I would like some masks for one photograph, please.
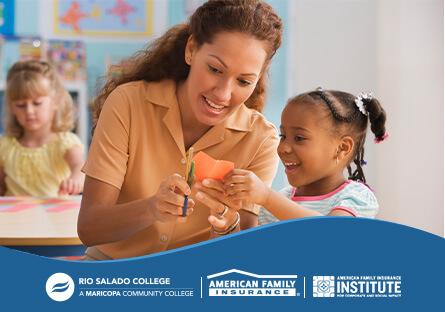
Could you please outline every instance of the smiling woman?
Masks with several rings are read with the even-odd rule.
[[[178,97],[183,119],[188,119],[188,124],[193,125],[201,124],[202,131],[207,131],[208,126],[216,125],[225,119],[243,103],[247,100],[252,93],[261,74],[267,57],[266,44],[249,35],[237,32],[222,32],[214,36],[211,44],[206,43],[199,47],[193,36],[189,37],[186,47],[186,61],[190,68],[190,72],[187,81],[178,85]],[[183,98],[189,105],[181,102]]]
[[[78,225],[79,237],[88,247],[85,258],[93,260],[133,257],[179,247],[254,226],[257,222],[258,206],[229,200],[224,194],[222,181],[211,180],[190,189],[183,177],[186,166],[186,154],[191,146],[195,152],[204,151],[214,158],[232,161],[237,168],[252,170],[267,184],[271,183],[276,172],[278,160],[276,153],[278,141],[276,128],[262,116],[266,88],[265,79],[272,57],[281,44],[282,24],[280,19],[268,4],[257,0],[211,0],[199,7],[186,24],[175,26],[147,48],[125,61],[126,65],[119,68],[120,76],[109,76],[94,104],[95,129],[88,159],[83,171],[87,174]],[[181,218],[185,194],[189,196],[187,218]]]

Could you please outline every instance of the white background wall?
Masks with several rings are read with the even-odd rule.
[[[369,183],[376,191],[381,207],[379,218],[415,227],[443,236],[444,232],[444,186],[443,182],[444,164],[444,131],[443,127],[444,109],[443,75],[444,65],[443,0],[297,0],[289,2],[289,43],[288,62],[290,70],[288,74],[289,88],[288,97],[321,86],[325,88],[340,89],[354,93],[372,90],[387,111],[389,140],[377,145],[373,143],[372,135],[368,135],[368,141],[365,154],[368,161],[365,171]]]

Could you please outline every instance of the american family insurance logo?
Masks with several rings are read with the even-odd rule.
[[[350,298],[354,297],[359,298],[400,298],[402,295],[402,281],[401,276],[313,276],[313,297],[327,297]]]
[[[208,286],[208,294],[210,297],[215,296],[301,296],[301,292],[297,292],[297,275],[260,275],[235,269],[226,271],[207,276]]]
[[[62,302],[60,301],[65,301],[69,299],[73,295],[75,287],[73,279],[68,275],[64,273],[55,273],[49,277],[46,283],[46,291],[48,295],[52,300]]]

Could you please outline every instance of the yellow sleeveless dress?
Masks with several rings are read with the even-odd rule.
[[[5,196],[24,196],[47,197],[57,197],[60,184],[63,180],[69,177],[71,173],[68,165],[64,158],[65,153],[70,149],[76,145],[83,146],[78,136],[71,132],[59,132],[54,140],[37,148],[31,148],[22,146],[15,137],[5,136],[0,136],[0,167],[4,172],[6,176],[5,178],[6,190]]]

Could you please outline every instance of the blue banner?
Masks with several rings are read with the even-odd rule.
[[[56,260],[0,247],[0,294],[2,311],[27,311],[34,309],[45,311],[72,311],[82,309],[108,311],[249,311],[392,311],[443,310],[443,303],[445,268],[445,245],[444,238],[406,226],[382,221],[356,218],[323,217],[295,220],[277,223],[191,246],[154,255],[124,260],[97,262]]]
[[[0,0],[0,34],[7,35],[14,35],[15,13],[15,0]]]

